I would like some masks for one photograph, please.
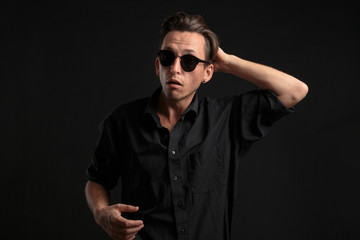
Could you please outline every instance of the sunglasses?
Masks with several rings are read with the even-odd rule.
[[[183,70],[187,72],[190,72],[194,70],[199,62],[210,64],[210,62],[202,60],[194,56],[187,54],[188,55],[179,56],[180,58],[180,64]],[[167,50],[160,50],[157,52],[161,64],[166,67],[172,65],[175,60],[178,56],[174,55],[176,54],[171,51]]]

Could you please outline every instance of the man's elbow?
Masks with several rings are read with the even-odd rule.
[[[309,90],[308,86],[304,83],[300,81],[294,86],[293,86],[291,90],[286,94],[282,96],[278,96],[279,100],[287,107],[290,108],[294,106],[305,98]]]
[[[297,102],[299,102],[305,98],[308,93],[309,89],[307,85],[308,84],[303,83],[305,82],[300,82],[299,86],[297,88],[297,99],[296,97]]]
[[[306,96],[309,90],[308,86],[303,82],[299,81],[295,87],[294,91],[293,92],[293,96],[295,103],[295,104],[303,100]]]
[[[309,90],[308,85],[300,81],[296,86],[293,91],[292,94],[290,103],[291,107],[295,105],[301,101],[305,98]]]

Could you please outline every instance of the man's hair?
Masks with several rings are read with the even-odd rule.
[[[166,34],[172,31],[190,32],[194,32],[199,33],[203,35],[205,39],[205,48],[206,60],[210,61],[214,60],[218,50],[219,44],[219,40],[216,34],[209,29],[204,20],[202,16],[198,15],[190,15],[183,12],[179,12],[169,16],[165,19],[161,26],[160,33],[160,48],[166,35]]]

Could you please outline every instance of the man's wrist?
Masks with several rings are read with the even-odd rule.
[[[234,74],[234,68],[236,65],[236,61],[240,60],[239,59],[237,56],[228,54],[226,58],[222,64],[221,67],[220,71],[226,73],[230,74]]]
[[[97,206],[93,208],[93,214],[95,221],[99,224],[100,224],[102,217],[104,214],[104,212],[105,206]]]

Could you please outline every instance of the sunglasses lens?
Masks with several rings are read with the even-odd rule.
[[[193,71],[196,67],[198,63],[199,62],[197,58],[191,55],[184,55],[183,57],[182,55],[180,62],[181,66],[184,71],[189,72]],[[158,54],[160,62],[162,65],[167,67],[173,64],[174,60],[175,60],[176,56],[172,51],[166,50],[160,50]]]
[[[182,55],[181,61],[181,65],[184,70],[184,71],[189,72],[193,71],[196,67],[198,63],[197,59],[193,56],[189,55],[184,55],[183,57]]]
[[[170,51],[161,51],[159,54],[160,63],[164,66],[169,66],[173,63],[175,58],[175,54]]]

